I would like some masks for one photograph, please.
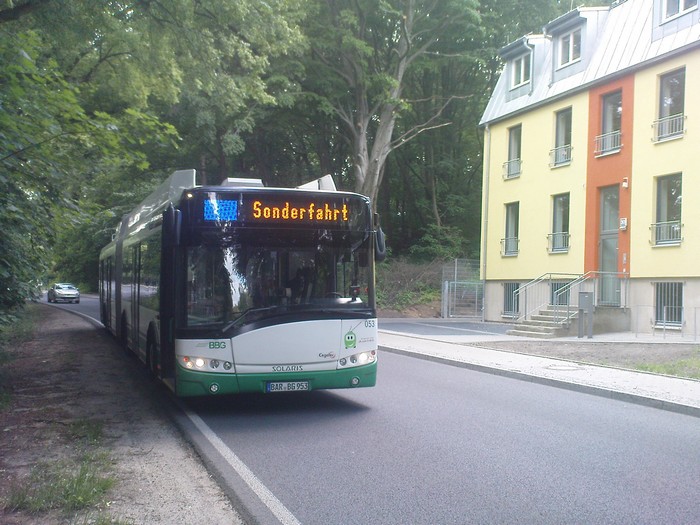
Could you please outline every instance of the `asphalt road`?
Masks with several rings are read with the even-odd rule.
[[[60,302],[51,304],[54,306],[60,307],[70,311],[77,312],[81,314],[92,318],[99,321],[99,302],[96,295],[88,294],[90,295],[81,294],[80,303],[77,304],[73,303],[68,303]],[[44,293],[41,301],[47,303],[46,293]]]
[[[306,395],[264,395],[193,402],[189,406],[301,524],[354,523],[407,524],[474,523],[700,523],[700,502],[697,498],[700,481],[700,426],[695,418],[384,352],[381,356],[380,382],[374,389],[310,393]]]
[[[343,524],[348,523],[403,524],[494,523],[700,523],[700,446],[700,428],[697,418],[386,352],[381,353],[377,388],[290,394],[252,395],[187,401],[184,405],[190,439],[204,452],[212,469],[233,488],[243,506],[261,523]],[[443,323],[415,322],[380,323],[380,328],[428,335]],[[452,328],[471,330],[478,327],[444,323]],[[85,298],[80,305],[65,305],[70,309],[89,304]]]

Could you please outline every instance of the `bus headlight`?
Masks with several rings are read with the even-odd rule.
[[[192,370],[204,370],[208,369],[212,370],[216,370],[222,367],[225,371],[229,371],[233,368],[233,364],[228,361],[221,361],[217,359],[210,359],[202,357],[181,356],[180,359],[181,365],[186,368]]]
[[[371,351],[363,352],[349,356],[348,358],[343,358],[338,361],[338,368],[347,368],[366,365],[376,362],[377,356],[376,350]]]

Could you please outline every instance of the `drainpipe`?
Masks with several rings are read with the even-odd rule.
[[[487,274],[488,235],[489,199],[490,171],[490,161],[491,139],[490,126],[487,124],[484,131],[484,145],[485,143],[484,153],[482,187],[482,233],[481,244],[482,280],[485,293],[485,286]],[[485,310],[482,305],[482,321],[485,321]]]

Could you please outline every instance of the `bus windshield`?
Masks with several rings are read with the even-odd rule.
[[[371,267],[368,236],[354,242],[325,242],[319,238],[308,246],[277,242],[253,242],[222,244],[203,244],[186,248],[187,289],[186,323],[189,328],[217,325],[227,327],[291,312],[320,310],[336,312],[366,310],[374,307],[368,300],[371,283]]]

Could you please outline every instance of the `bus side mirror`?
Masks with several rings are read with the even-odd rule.
[[[162,233],[164,246],[177,246],[180,244],[181,228],[181,211],[176,209],[170,204],[163,214]]]
[[[386,240],[385,235],[381,227],[378,227],[375,233],[375,260],[382,263],[386,258]]]

